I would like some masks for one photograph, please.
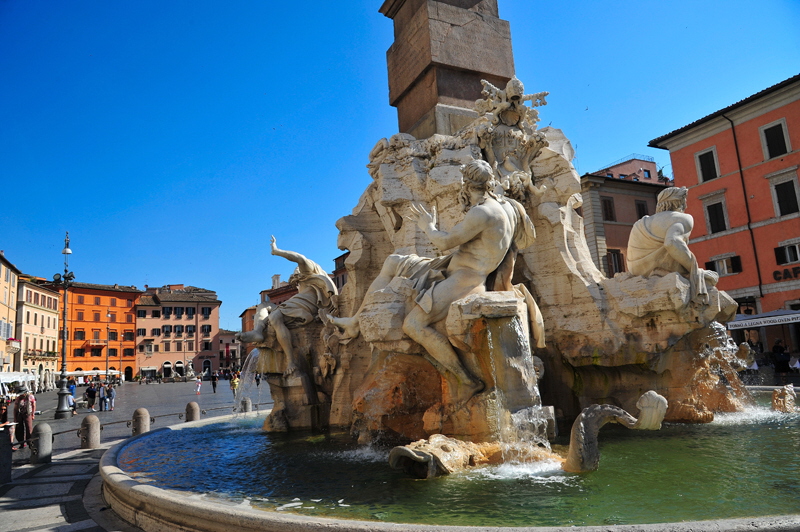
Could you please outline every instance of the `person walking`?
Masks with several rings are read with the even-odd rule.
[[[218,380],[218,374],[216,371],[212,373],[210,378],[213,392],[214,393],[216,393],[216,391]]]
[[[17,389],[18,395],[14,404],[14,417],[17,424],[15,428],[15,436],[19,444],[19,449],[24,448],[32,433],[33,429],[33,422],[36,409],[36,400],[33,394],[28,390],[27,386],[23,385]]]
[[[98,392],[99,400],[99,409],[101,412],[107,410],[107,396],[106,392],[107,392],[105,383],[100,383]]]
[[[87,408],[92,412],[96,411],[94,407],[97,396],[97,391],[95,387],[94,383],[90,383],[90,384],[85,393],[87,401]]]
[[[112,385],[109,385],[106,394],[107,392],[107,399],[109,403],[110,410],[113,411],[115,406],[116,391],[116,387]]]
[[[202,379],[200,376],[197,376],[195,383],[196,391],[196,395],[200,395],[201,393]]]

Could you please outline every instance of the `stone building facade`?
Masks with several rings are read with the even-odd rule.
[[[20,340],[22,348],[12,362],[13,371],[23,371],[45,375],[45,380],[52,380],[47,377],[60,371],[60,352],[59,325],[60,321],[61,295],[56,291],[41,284],[41,280],[24,274],[19,277],[17,307],[17,318],[16,337]]]
[[[12,371],[12,362],[21,350],[19,339],[15,338],[15,328],[17,320],[17,312],[16,308],[18,277],[21,273],[5,256],[0,250],[0,371]]]

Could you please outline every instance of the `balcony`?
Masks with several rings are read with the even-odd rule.
[[[9,353],[16,353],[20,351],[21,347],[21,341],[14,339],[7,339],[6,352]]]
[[[89,339],[86,343],[90,346],[97,346],[101,347],[106,346],[108,342],[107,340],[97,339]]]

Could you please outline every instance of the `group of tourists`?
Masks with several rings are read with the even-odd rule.
[[[12,445],[15,438],[18,444],[18,449],[23,449],[29,442],[33,429],[33,424],[34,418],[37,412],[36,405],[36,398],[26,385],[22,385],[17,388],[17,395],[13,402],[9,402],[4,399],[0,402],[0,426],[8,435],[12,443]],[[13,409],[13,413],[8,411]],[[10,427],[14,427],[13,432]],[[0,437],[5,437],[5,435],[0,435]]]
[[[93,381],[84,393],[84,398],[87,403],[87,409],[92,412],[96,412],[95,405],[99,406],[99,411],[113,411],[115,406],[116,392],[114,385],[101,382],[97,386]],[[73,406],[73,415],[77,413],[77,408]],[[70,397],[74,402],[74,397]]]
[[[240,382],[240,372],[230,372],[220,373],[218,370],[211,373],[209,380],[211,383],[213,393],[216,393],[219,380],[224,379],[228,379],[230,384],[231,391],[235,395]],[[202,384],[202,376],[197,376],[195,383],[196,394],[200,396]]]

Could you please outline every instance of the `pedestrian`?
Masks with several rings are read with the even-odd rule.
[[[195,382],[196,388],[196,394],[200,396],[202,383],[202,378],[199,376],[198,375]]]
[[[77,405],[75,401],[75,398],[71,394],[67,396],[68,405],[72,412],[73,416],[77,414]]]
[[[19,449],[24,448],[27,441],[29,440],[33,430],[33,422],[36,409],[36,400],[34,396],[28,389],[26,385],[22,385],[17,390],[18,395],[15,401],[14,412],[14,417],[17,424],[15,428],[16,432],[15,436],[19,444]]]
[[[109,385],[107,392],[107,397],[109,402],[110,410],[113,411],[115,406],[116,391],[116,387],[112,385]]]
[[[8,404],[6,401],[5,397],[0,396],[0,429],[3,429],[8,435],[9,441],[13,441],[13,422],[9,422]]]
[[[210,377],[213,393],[216,393],[216,391],[218,380],[218,374],[215,370],[215,372],[212,372],[211,379]]]
[[[231,375],[230,386],[230,388],[235,397],[236,393],[236,392],[239,385],[239,380],[235,373]]]
[[[107,403],[106,387],[105,383],[100,383],[98,392],[99,400],[99,409],[101,412],[107,410],[107,406],[106,401]]]
[[[260,386],[261,376],[261,374],[260,373],[256,373],[255,378],[255,382],[257,387]]]
[[[74,379],[70,379],[68,382],[68,388],[70,392],[74,399],[76,387],[76,383]]]
[[[94,407],[97,396],[97,391],[93,382],[91,382],[85,393],[87,401],[87,408],[92,412],[96,411]]]

